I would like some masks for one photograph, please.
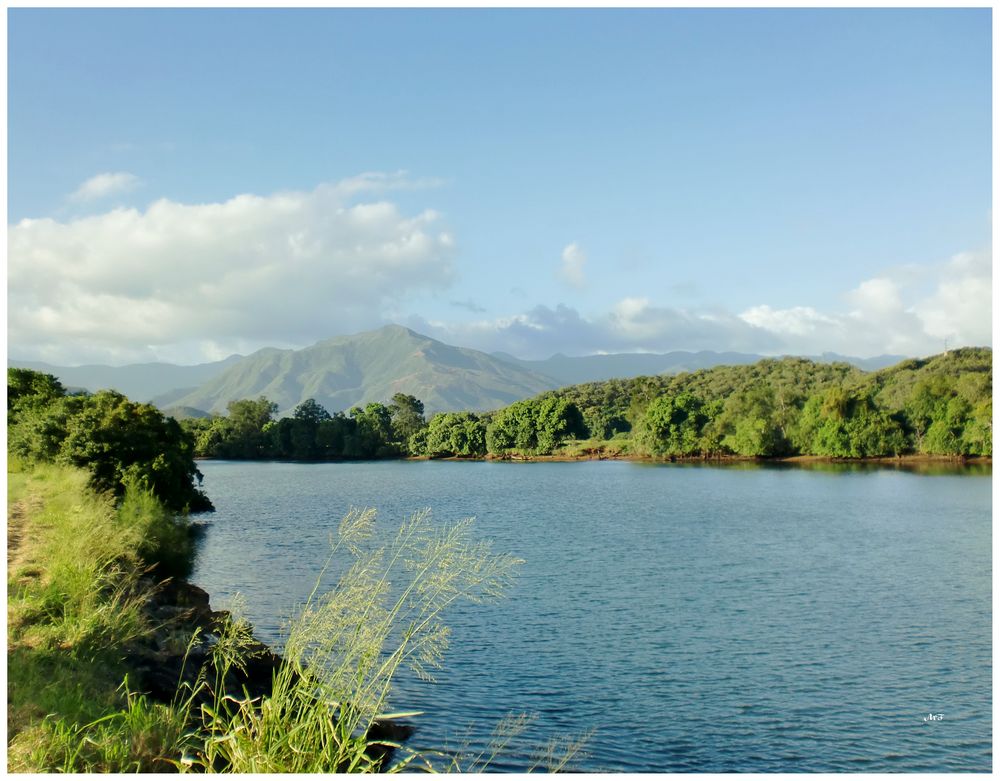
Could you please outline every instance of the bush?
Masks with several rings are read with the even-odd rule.
[[[89,469],[93,488],[122,497],[130,480],[139,480],[167,507],[176,511],[203,511],[212,509],[211,501],[194,484],[201,476],[194,463],[194,440],[173,418],[166,417],[154,406],[132,402],[115,391],[102,391],[91,396],[65,396],[58,393],[61,389],[54,377],[27,370],[8,369],[8,448],[10,453],[29,462],[40,463],[55,461]]]

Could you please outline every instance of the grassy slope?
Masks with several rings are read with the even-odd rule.
[[[143,564],[138,553],[146,530],[115,508],[111,500],[87,491],[88,475],[82,471],[43,465],[21,472],[15,463],[8,471],[8,770],[17,771],[130,772],[172,769],[164,757],[175,755],[182,728],[170,709],[124,693],[126,645],[148,631],[141,612],[142,595],[137,587]]]

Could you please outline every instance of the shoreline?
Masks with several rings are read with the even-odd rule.
[[[483,457],[447,457],[443,458],[413,457],[407,460],[440,460],[457,461],[461,460],[480,461],[570,462],[602,460],[629,461],[644,463],[688,463],[725,464],[729,463],[794,464],[828,463],[849,464],[891,464],[895,465],[922,464],[992,465],[992,456],[960,456],[917,454],[854,458],[808,455],[786,456],[743,456],[730,454],[718,455],[666,456],[662,457],[619,453],[608,453],[597,450],[580,454],[520,455],[513,454],[504,456],[490,455]]]
[[[138,691],[155,701],[168,705],[173,703],[182,687],[195,687],[202,673],[217,674],[213,657],[213,646],[226,623],[234,619],[230,610],[213,610],[208,592],[185,577],[170,577],[158,581],[149,577],[141,584],[148,595],[143,610],[153,627],[149,634],[124,649],[126,666],[134,673]],[[283,655],[258,638],[252,625],[247,623],[251,642],[243,650],[239,664],[230,668],[221,684],[227,696],[238,698],[247,696],[260,702],[271,696],[274,677],[287,663]],[[381,763],[391,762],[396,746],[412,736],[416,728],[404,721],[378,718],[368,729],[369,756]],[[212,705],[210,694],[204,691],[194,699],[198,705]]]
[[[965,456],[926,454],[910,454],[854,458],[811,455],[779,456],[742,456],[733,454],[677,456],[653,456],[604,451],[602,447],[575,454],[530,455],[513,453],[501,455],[489,454],[482,456],[400,456],[389,458],[357,459],[247,459],[200,456],[195,458],[196,462],[228,461],[253,463],[258,462],[315,464],[364,463],[391,461],[502,462],[552,462],[623,461],[656,464],[676,463],[697,464],[823,464],[919,466],[924,465],[992,466],[992,456]]]

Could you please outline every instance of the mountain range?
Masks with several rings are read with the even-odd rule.
[[[397,392],[412,394],[423,401],[428,415],[438,411],[495,409],[548,390],[583,382],[688,371],[726,364],[751,364],[766,356],[728,352],[628,353],[572,357],[559,354],[544,360],[525,360],[503,353],[491,353],[451,346],[398,325],[389,325],[377,330],[328,339],[299,350],[264,348],[248,356],[233,355],[221,361],[190,366],[150,363],[117,367],[93,365],[66,368],[40,362],[9,360],[7,365],[35,369],[57,376],[66,387],[90,390],[113,388],[138,401],[149,401],[179,417],[224,412],[229,401],[264,396],[278,404],[280,414],[287,414],[305,399],[313,398],[331,412],[374,401],[387,401]],[[896,363],[902,356],[856,359],[828,353],[812,359],[822,362],[846,361],[869,371]]]
[[[147,402],[160,395],[177,388],[192,388],[202,385],[245,357],[240,355],[233,355],[223,360],[195,365],[180,365],[157,362],[117,366],[101,365],[61,366],[39,361],[8,359],[8,366],[32,369],[56,376],[66,388],[93,391],[104,389],[114,389],[136,401]]]

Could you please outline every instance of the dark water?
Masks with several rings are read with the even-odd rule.
[[[194,580],[211,592],[215,606],[240,591],[262,639],[280,644],[281,626],[311,587],[327,551],[328,536],[349,506],[376,506],[387,529],[418,508],[430,507],[442,522],[475,515],[477,532],[527,561],[510,597],[501,604],[464,608],[451,615],[453,638],[444,670],[433,685],[404,678],[392,705],[422,711],[413,744],[437,748],[482,750],[499,719],[510,713],[534,713],[534,722],[497,765],[497,769],[526,769],[534,747],[594,730],[576,770],[683,772],[991,771],[991,483],[989,471],[918,474],[894,470],[654,466],[617,462],[519,464],[446,462],[315,464],[205,462],[205,487],[217,508],[202,545]]]

